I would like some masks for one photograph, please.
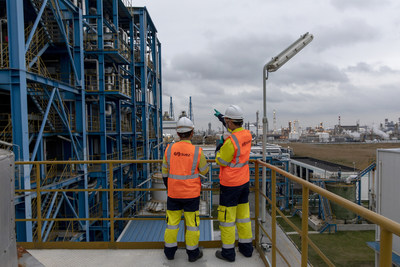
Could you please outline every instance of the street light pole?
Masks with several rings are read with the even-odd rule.
[[[262,158],[263,162],[266,162],[266,151],[267,137],[268,125],[266,107],[266,81],[268,78],[268,72],[274,72],[282,66],[301,50],[313,40],[313,35],[307,32],[287,48],[263,66],[263,129]],[[263,166],[262,171],[262,184],[261,189],[264,194],[266,194],[266,167]],[[261,204],[261,220],[264,224],[266,221],[266,200],[263,200]],[[271,190],[275,190],[275,188],[271,188]]]
[[[266,149],[268,125],[267,116],[266,109],[267,111],[266,100],[266,81],[268,77],[268,72],[267,70],[268,64],[265,64],[263,70],[263,118],[262,120],[263,124],[263,128],[262,149],[262,158],[263,162],[266,162]],[[266,168],[264,165],[262,168],[262,184],[261,188],[263,193],[265,194],[266,192]],[[263,200],[261,206],[261,214],[262,222],[265,223],[266,219],[266,200]]]

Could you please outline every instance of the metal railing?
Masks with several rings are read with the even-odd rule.
[[[302,200],[308,200],[310,191],[316,193],[357,214],[370,222],[374,223],[380,227],[380,249],[379,266],[392,266],[392,242],[393,234],[400,236],[400,224],[394,221],[354,203],[348,200],[287,172],[273,165],[257,160],[255,164],[256,170],[263,166],[271,170],[271,188],[276,188],[276,174],[278,173],[296,183],[302,185]],[[286,218],[280,210],[276,208],[276,190],[271,190],[271,201],[266,195],[259,191],[257,179],[260,172],[256,171],[256,192],[260,192],[256,195],[256,216],[258,219],[258,197],[261,196],[271,203],[271,215],[272,219],[271,223],[272,229],[271,238],[258,220],[256,220],[256,240],[260,229],[270,238],[272,245],[272,266],[276,266],[276,251],[284,258],[283,254],[277,250],[276,241],[276,218],[277,212],[283,217],[285,221],[295,229],[301,235],[301,266],[307,266],[308,260],[308,249],[309,244],[325,262],[329,266],[335,266],[311,240],[308,235],[308,223],[309,201],[302,201],[302,214],[307,216],[302,216],[302,224],[300,230],[291,222]],[[256,241],[256,246],[261,255],[262,249]],[[264,260],[266,264],[268,263]]]
[[[132,217],[115,216],[114,195],[119,192],[124,193],[146,191],[165,191],[165,189],[147,188],[115,188],[114,168],[122,163],[136,164],[140,165],[148,163],[155,164],[161,164],[161,160],[98,160],[94,161],[56,161],[28,162],[16,162],[16,165],[32,164],[36,173],[36,188],[24,190],[23,189],[15,190],[18,194],[36,193],[36,197],[47,192],[99,192],[108,194],[109,217],[69,218],[43,218],[41,207],[41,198],[37,198],[36,209],[36,218],[16,219],[15,222],[37,221],[37,233],[41,233],[43,225],[51,222],[84,222],[94,221],[109,222],[110,241],[74,242],[44,242],[41,234],[37,235],[37,242],[19,242],[19,244],[28,249],[34,248],[47,249],[55,248],[78,249],[90,248],[94,249],[127,248],[134,248],[146,249],[163,248],[164,242],[116,242],[114,224],[121,221],[142,220],[164,220],[164,218]],[[301,235],[301,266],[308,266],[308,249],[310,245],[329,266],[335,266],[319,249],[311,240],[308,235],[308,216],[302,216],[301,230],[293,224],[276,206],[277,202],[276,190],[271,190],[271,200],[260,190],[259,169],[264,166],[271,171],[271,188],[276,188],[277,173],[302,186],[302,194],[303,200],[308,200],[310,191],[317,193],[345,208],[378,225],[381,231],[380,242],[380,266],[391,266],[392,256],[392,238],[393,234],[400,236],[400,224],[341,197],[303,179],[289,173],[276,166],[257,160],[250,160],[250,164],[255,167],[255,187],[250,190],[255,190],[255,217],[250,219],[255,222],[255,237],[253,242],[265,265],[277,266],[277,252],[286,263],[290,265],[281,251],[277,247],[276,237],[277,213],[281,215],[285,221]],[[45,189],[41,187],[40,174],[40,164],[85,164],[89,165],[102,164],[107,164],[107,188],[96,188],[78,189],[74,188],[52,189]],[[271,231],[269,235],[262,223],[259,216],[260,202],[260,197],[271,203]],[[260,231],[269,238],[272,244],[271,261],[266,258],[260,240]],[[221,247],[221,240],[213,240],[211,241],[201,241],[199,245],[209,248]],[[302,201],[302,214],[308,215],[309,207],[308,201]],[[217,218],[207,217],[202,217],[201,220],[217,220]],[[203,188],[202,191],[218,191],[214,188]],[[184,246],[184,242],[179,242],[178,246]],[[215,160],[208,160],[209,163]]]

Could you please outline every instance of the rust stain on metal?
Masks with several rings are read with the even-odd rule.
[[[18,245],[17,246],[17,251],[18,259],[22,258],[24,255],[25,254],[29,254],[29,252],[24,248]],[[24,264],[18,263],[18,267],[26,267],[26,265]]]

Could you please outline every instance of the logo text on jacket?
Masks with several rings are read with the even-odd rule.
[[[178,156],[178,157],[182,156],[186,157],[190,157],[192,155],[189,153],[175,152],[174,151],[174,156]]]

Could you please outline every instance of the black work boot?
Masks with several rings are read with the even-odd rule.
[[[203,254],[202,250],[200,249],[199,248],[199,252],[197,256],[192,258],[190,256],[189,258],[189,262],[194,262],[201,258],[202,258]]]
[[[164,253],[168,260],[173,260],[174,258],[175,252],[177,251],[177,247],[164,247]]]
[[[253,248],[252,243],[238,243],[239,252],[246,257],[251,257],[253,252]]]
[[[231,259],[227,258],[222,255],[222,251],[221,250],[217,250],[215,254],[216,257],[222,260],[224,260],[230,262],[234,262],[235,260],[236,259]]]

